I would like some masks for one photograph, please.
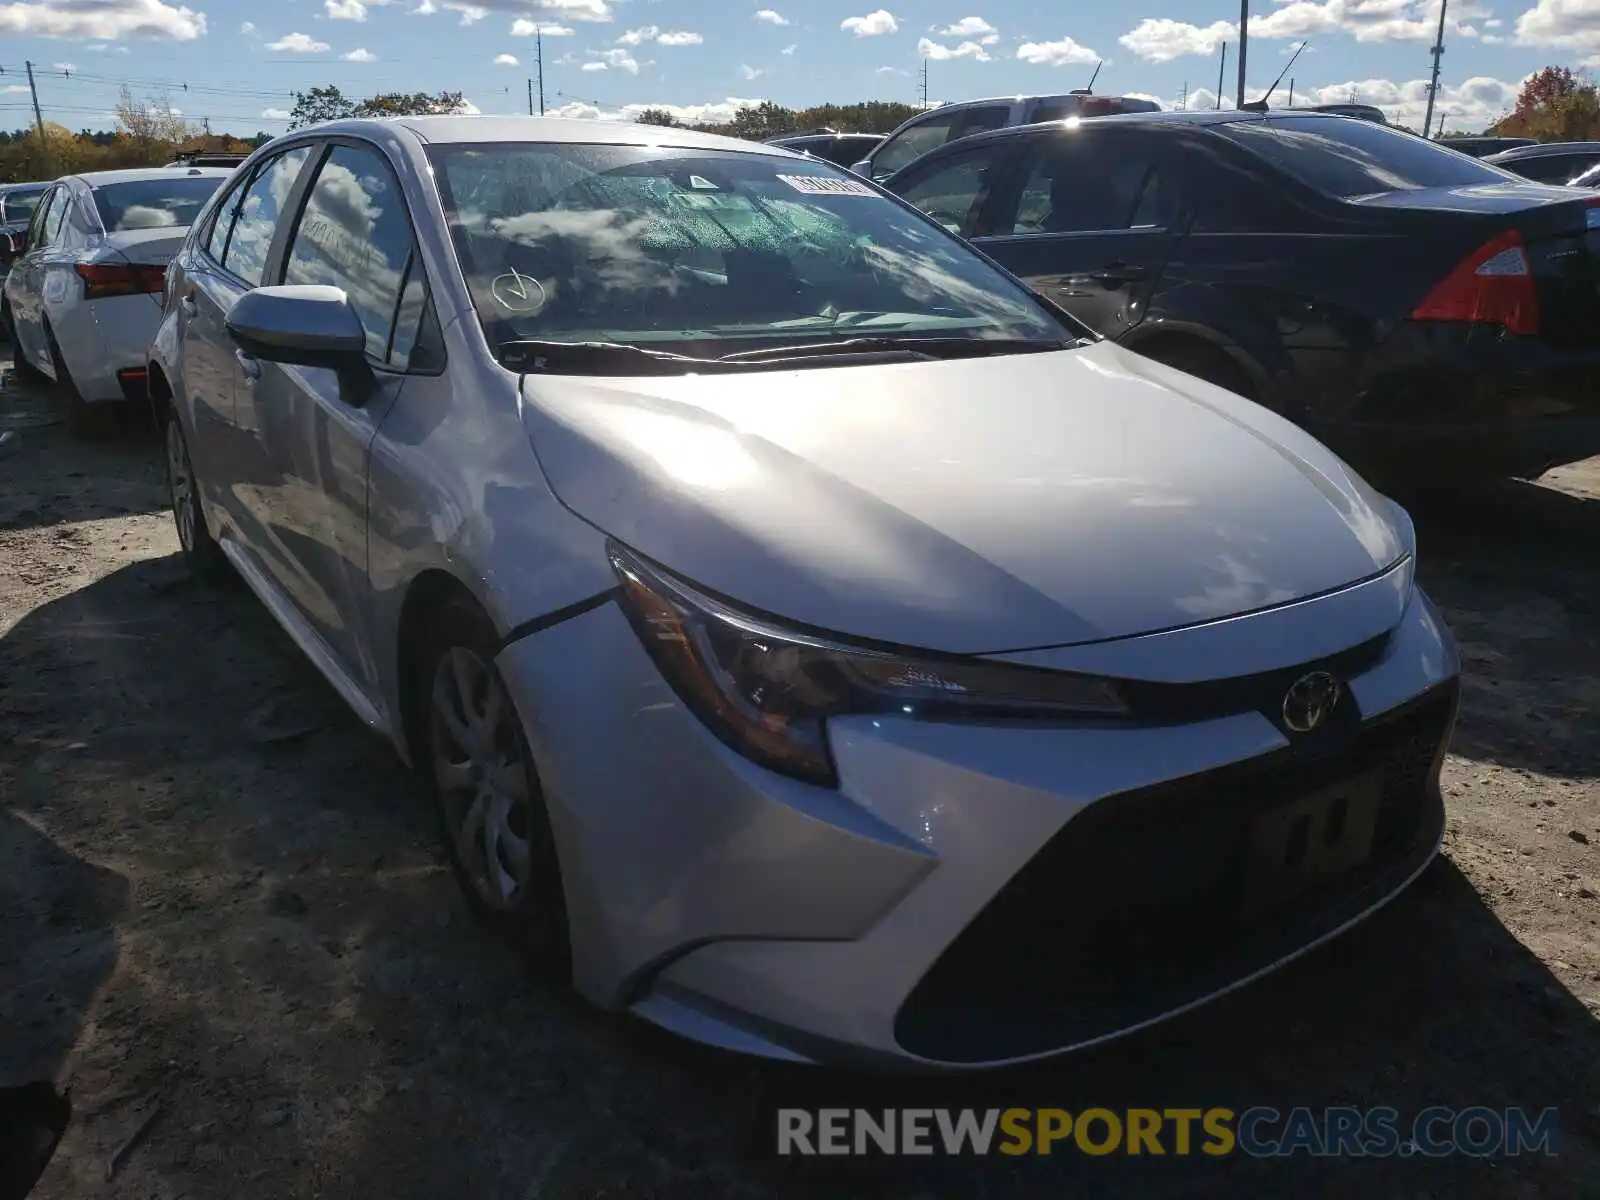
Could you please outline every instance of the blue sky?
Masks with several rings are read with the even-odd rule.
[[[917,100],[922,62],[928,60],[931,100],[1081,88],[1100,59],[1106,60],[1095,90],[1149,95],[1175,108],[1188,85],[1190,105],[1213,106],[1220,42],[1229,41],[1229,96],[1237,41],[1237,0],[1083,0],[1058,7],[1008,0],[737,0],[730,5],[704,0],[0,0],[0,125],[15,129],[32,121],[23,62],[34,62],[46,118],[74,128],[103,128],[124,81],[140,96],[165,93],[183,114],[231,132],[282,131],[294,89],[332,82],[356,97],[391,90],[459,90],[482,112],[526,112],[535,59],[534,28],[543,29],[546,110],[574,116],[631,115],[647,105],[672,108],[688,119],[724,119],[739,103],[768,99],[790,106],[869,99]],[[1417,126],[1424,103],[1439,0],[1252,0],[1249,79],[1253,97],[1266,89],[1302,38],[1310,43],[1293,68],[1297,101],[1364,99]],[[1450,0],[1441,99],[1450,126],[1479,127],[1509,106],[1520,80],[1546,64],[1600,67],[1600,0]]]

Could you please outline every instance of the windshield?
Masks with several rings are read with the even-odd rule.
[[[1219,133],[1326,195],[1346,200],[1395,191],[1508,183],[1509,175],[1470,157],[1420,137],[1376,123],[1352,118],[1291,117],[1257,121],[1236,121],[1214,126]]]
[[[23,191],[7,192],[0,199],[0,208],[4,208],[0,215],[6,223],[19,223],[31,220],[32,215],[44,193],[44,188],[32,191]]]
[[[824,162],[753,154],[640,146],[501,143],[430,147],[457,250],[487,337],[496,348],[518,339],[646,344],[694,356],[837,341],[845,336],[971,338],[1059,344],[1081,336],[962,243],[859,179]]]
[[[92,190],[103,225],[108,233],[147,228],[181,228],[190,225],[201,208],[224,180],[221,176],[181,176],[169,179],[150,179],[103,185]]]

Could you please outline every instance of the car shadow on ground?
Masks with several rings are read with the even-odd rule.
[[[117,924],[123,959],[97,1001],[76,964],[38,956],[22,963],[21,992],[69,997],[70,1023],[26,1032],[15,1054],[57,1062],[77,1035],[74,1073],[90,1100],[46,1176],[41,1195],[80,1195],[129,1131],[134,1097],[159,1095],[168,1113],[126,1168],[128,1186],[153,1191],[180,1178],[203,1195],[766,1196],[1058,1196],[1084,1190],[1139,1197],[1233,1194],[1347,1197],[1351,1194],[1578,1196],[1600,1140],[1591,1089],[1600,1067],[1594,1019],[1514,937],[1448,859],[1375,919],[1271,978],[1160,1028],[1061,1062],[978,1077],[887,1079],[739,1060],[687,1045],[533,983],[507,949],[472,925],[436,850],[425,802],[387,748],[358,725],[243,587],[201,588],[170,559],[141,561],[31,612],[0,640],[0,684],[39,683],[0,757],[11,811],[3,834],[53,870],[20,872],[7,911],[82,911]],[[1070,1150],[1027,1160],[856,1162],[774,1159],[775,1108],[783,1105],[1113,1108],[1390,1105],[1407,1118],[1429,1104],[1561,1110],[1558,1158],[1339,1161],[1092,1157]],[[1490,620],[1481,631],[1504,685],[1523,687],[1535,663]],[[1490,697],[1472,689],[1462,727],[1498,754]],[[76,859],[63,846],[132,877],[137,900]]]
[[[69,434],[63,422],[60,403],[48,394],[8,387],[0,391],[0,532],[160,511],[168,504],[164,467],[158,439],[149,416],[134,406],[119,406],[115,428],[89,442],[78,441]],[[28,459],[26,471],[16,465]]]

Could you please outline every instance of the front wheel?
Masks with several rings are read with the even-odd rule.
[[[207,527],[201,506],[199,490],[180,420],[175,410],[168,414],[165,437],[167,474],[172,512],[183,558],[193,573],[201,578],[211,580],[223,577],[229,562]]]
[[[413,702],[418,705],[416,727],[424,733],[426,761],[421,764],[433,791],[446,851],[471,908],[479,919],[517,944],[541,973],[564,978],[569,970],[568,928],[557,854],[535,767],[507,687],[492,663],[498,646],[486,619],[464,600],[450,601],[433,621]]]

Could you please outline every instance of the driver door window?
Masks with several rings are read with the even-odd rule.
[[[412,228],[397,183],[385,162],[372,152],[351,146],[335,145],[321,167],[292,240],[284,272],[285,284],[322,284],[342,288],[362,321],[368,356],[375,363],[404,368],[422,316],[424,282],[418,265],[414,265]]]
[[[995,234],[1057,234],[1165,228],[1175,217],[1178,200],[1164,171],[1158,168],[1145,153],[1122,153],[1134,147],[1119,147],[1117,154],[1103,153],[1106,147],[1076,134],[1035,143],[1032,160],[1011,222],[999,221]]]
[[[1000,157],[1000,146],[984,146],[963,154],[952,152],[899,190],[902,198],[937,221],[951,233],[969,236],[987,195],[994,169]]]
[[[872,177],[880,180],[892,174],[915,159],[945,143],[949,138],[959,113],[932,117],[889,139],[872,158]]]

